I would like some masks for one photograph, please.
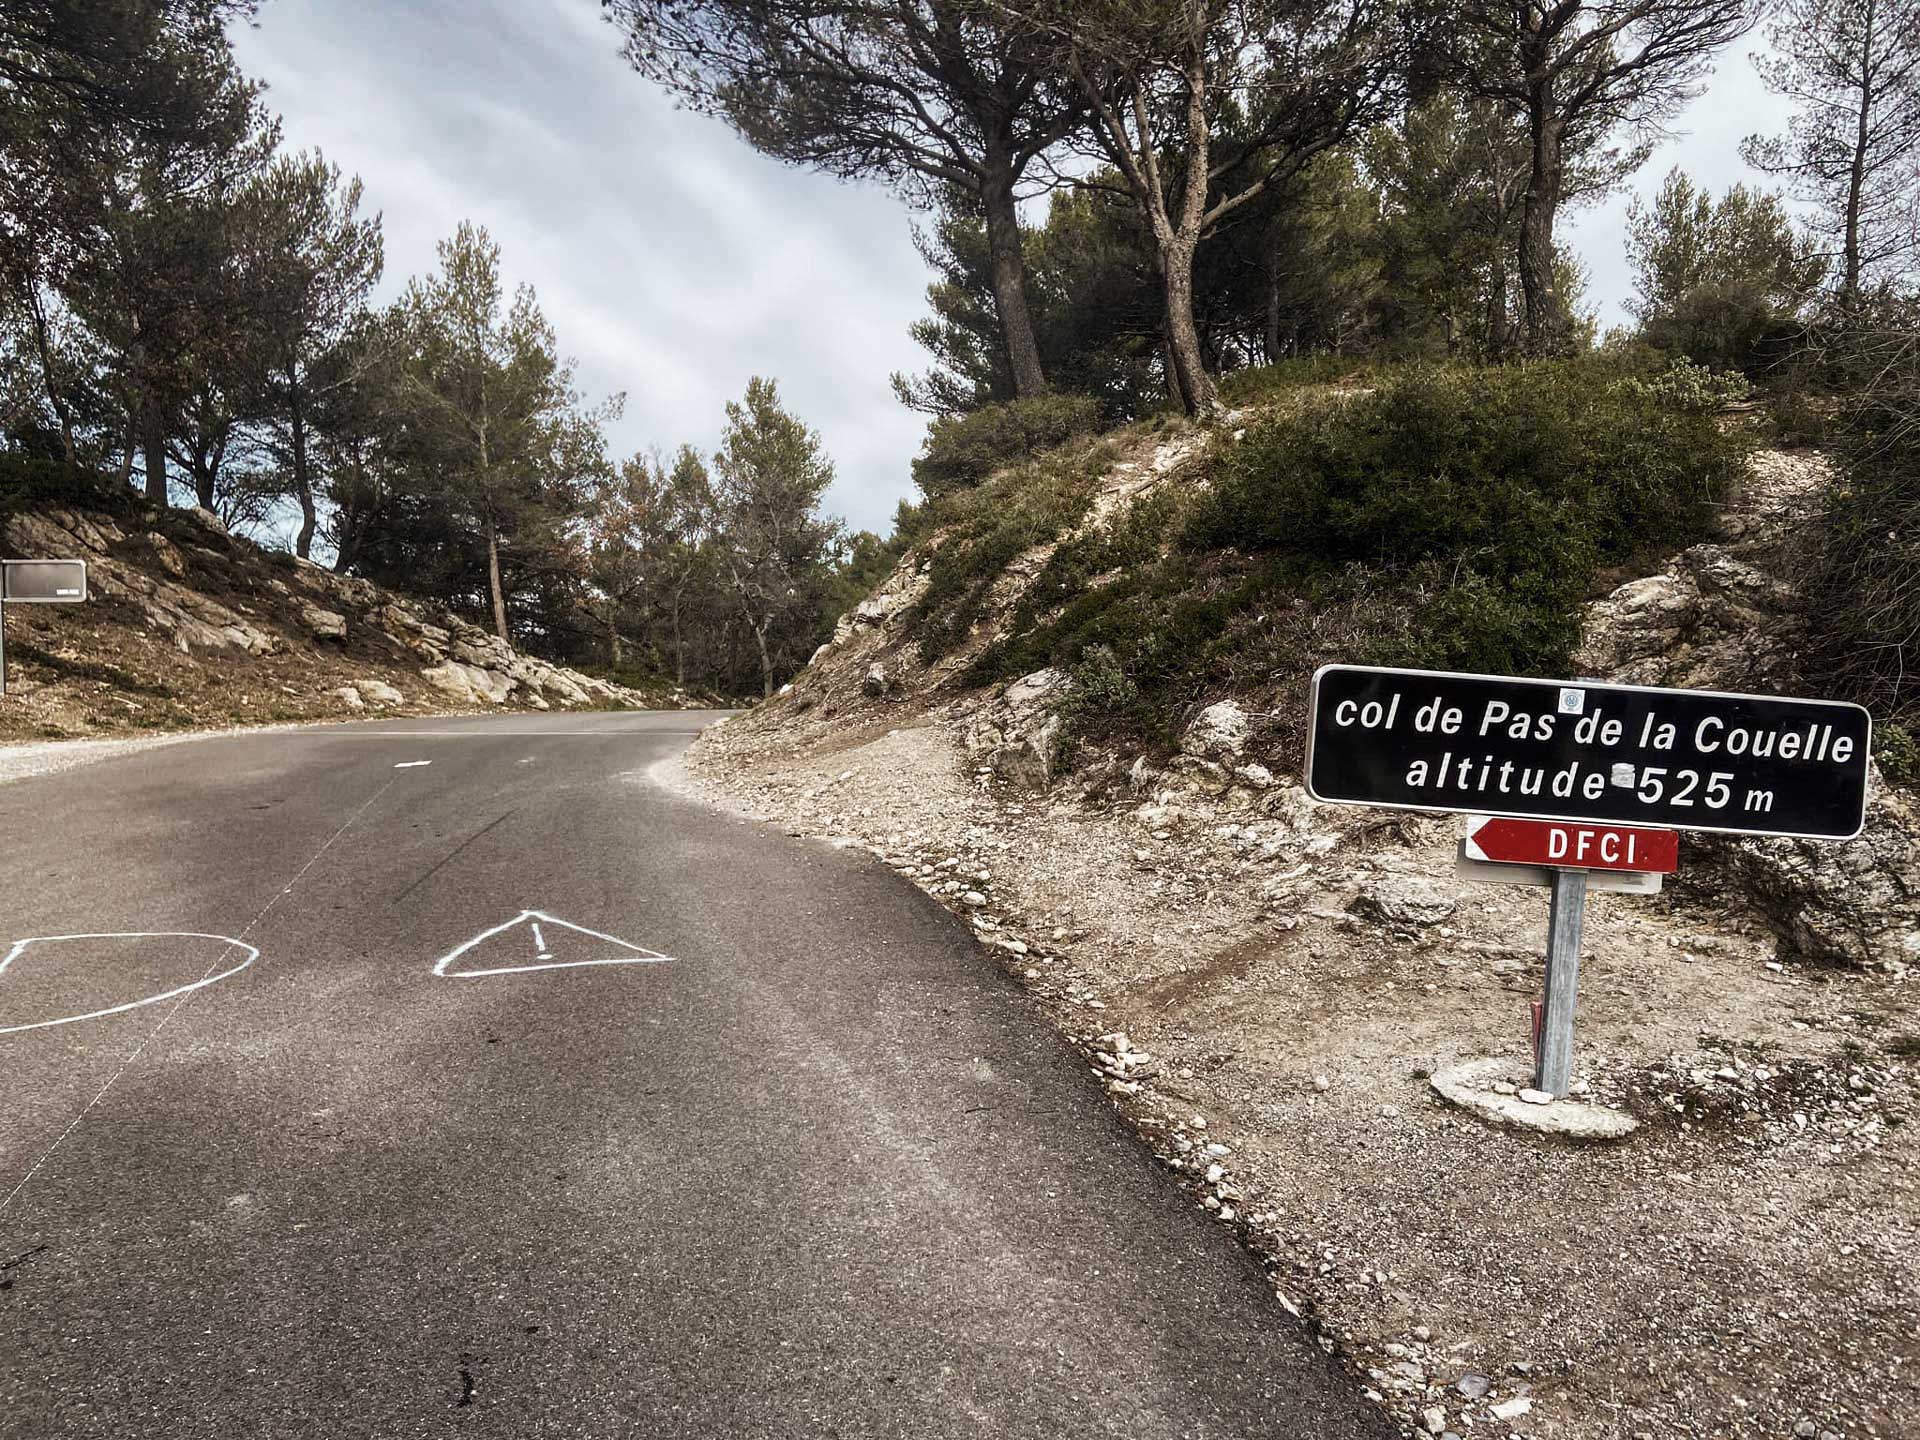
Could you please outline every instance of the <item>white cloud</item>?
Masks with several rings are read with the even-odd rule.
[[[268,103],[283,115],[288,146],[317,147],[366,184],[367,204],[385,215],[388,295],[435,264],[434,246],[464,218],[484,224],[501,246],[508,281],[533,283],[588,396],[627,392],[627,410],[610,432],[616,452],[717,443],[725,401],[739,398],[752,374],[777,377],[790,407],[820,431],[839,473],[827,503],[857,526],[885,529],[896,501],[911,491],[908,466],[924,424],[892,399],[886,375],[925,363],[905,329],[923,311],[926,274],[911,244],[908,209],[885,191],[791,170],[756,154],[719,122],[681,110],[619,59],[616,33],[578,0],[466,0],[461,5],[401,6],[376,0],[276,0],[235,40],[244,69],[269,83]]]

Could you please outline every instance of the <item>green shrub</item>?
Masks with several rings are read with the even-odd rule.
[[[1509,588],[1538,586],[1601,560],[1623,561],[1702,529],[1745,459],[1745,442],[1720,430],[1675,384],[1594,385],[1583,366],[1560,364],[1485,371],[1412,370],[1366,394],[1258,428],[1227,456],[1210,500],[1189,521],[1187,542],[1196,546],[1292,552],[1327,567],[1353,562],[1404,565],[1439,558]]]
[[[1362,381],[1369,371],[1368,363],[1351,357],[1326,354],[1314,354],[1231,371],[1220,378],[1219,393],[1225,403],[1235,407],[1273,399],[1310,386]]]
[[[1905,725],[1892,721],[1876,724],[1874,732],[1874,754],[1888,783],[1899,787],[1920,786],[1920,741]]]
[[[1809,612],[1821,618],[1809,632],[1808,676],[1836,695],[1863,703],[1884,719],[1912,727],[1920,725],[1920,614],[1920,438],[1889,442],[1878,428],[1862,428],[1849,436],[1842,460],[1842,482],[1830,491],[1815,535],[1814,556],[1806,591]]]
[[[939,417],[932,422],[921,455],[911,463],[915,485],[928,497],[942,496],[979,483],[998,470],[1031,459],[1078,436],[1091,435],[1101,429],[1101,402],[1090,396],[1054,394],[989,406],[965,414]]]
[[[1533,674],[1566,674],[1579,636],[1580,609],[1601,566],[1637,564],[1705,535],[1720,498],[1745,465],[1746,443],[1669,387],[1621,385],[1622,366],[1569,363],[1494,370],[1421,369],[1388,376],[1370,393],[1331,398],[1252,426],[1244,439],[1221,452],[1211,486],[1143,500],[1102,534],[1077,535],[1060,546],[1024,598],[1006,637],[976,659],[966,678],[980,684],[1050,666],[1099,666],[1099,695],[1127,698],[1104,718],[1170,735],[1185,707],[1220,690],[1293,692],[1326,659]],[[1091,706],[1076,713],[1077,733],[1102,728]],[[1275,702],[1290,715],[1296,699]]]
[[[1662,312],[1648,319],[1643,331],[1647,343],[1669,354],[1690,358],[1716,370],[1740,371],[1758,377],[1777,367],[1803,345],[1806,328],[1789,306],[1784,305],[1754,278],[1697,285]]]
[[[1674,359],[1666,371],[1650,378],[1632,378],[1618,382],[1618,388],[1633,398],[1653,401],[1665,407],[1693,413],[1711,413],[1748,398],[1754,388],[1744,375],[1695,363],[1683,355]]]
[[[69,505],[115,513],[129,512],[139,501],[133,489],[117,480],[88,470],[69,470],[62,462],[0,451],[0,510],[23,511],[55,505]]]
[[[912,615],[922,659],[932,662],[961,643],[980,611],[990,588],[1009,563],[1026,550],[1047,543],[1078,524],[1090,508],[1096,482],[1112,455],[1112,446],[1103,442],[1073,453],[1063,448],[1020,468],[1002,472],[983,485],[947,496],[938,504],[948,532],[931,556],[928,585]]]
[[[1838,433],[1837,406],[1833,400],[1815,396],[1801,384],[1791,384],[1768,395],[1767,408],[1772,427],[1772,443],[1781,447],[1819,446],[1829,443]]]

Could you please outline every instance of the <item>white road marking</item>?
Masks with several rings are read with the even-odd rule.
[[[0,1027],[0,1035],[68,1024],[119,1013],[181,996],[226,978],[248,967],[260,954],[259,949],[233,937],[196,932],[100,932],[25,938],[15,941],[11,949],[0,962],[0,977],[33,944],[92,940],[193,938],[220,941],[224,946],[248,952],[240,963],[216,974],[210,972],[197,981],[132,1002],[56,1019]]]
[[[486,975],[523,973],[541,970],[668,962],[672,957],[536,910],[525,910],[510,920],[480,933],[444,956],[434,965],[432,974],[445,978],[467,978]],[[449,969],[459,958],[488,941],[523,924],[532,928],[534,942],[538,949],[537,963],[494,966],[480,969],[456,970]],[[563,961],[552,961],[546,930],[555,927],[617,947],[630,953],[610,957]]]
[[[418,761],[400,762],[396,764],[392,767],[396,769],[415,768],[429,766],[433,763],[431,760],[416,760]]]
[[[164,1012],[154,1026],[79,1112],[27,1170],[22,1177],[0,1202],[0,1216],[5,1213],[69,1137],[79,1129],[91,1113],[186,1004],[195,986],[181,994]],[[395,783],[391,777],[368,797],[298,870],[289,885],[266,903],[241,932],[234,943],[242,944],[278,902],[389,789]],[[209,968],[209,976],[220,962],[216,960]]]

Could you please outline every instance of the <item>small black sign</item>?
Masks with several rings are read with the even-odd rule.
[[[1853,838],[1863,827],[1871,721],[1865,709],[1851,703],[1332,664],[1315,675],[1307,766],[1307,789],[1318,800],[1394,808],[1837,839]]]
[[[62,560],[9,560],[0,563],[0,600],[12,603],[82,603],[87,597],[87,574],[85,562]]]

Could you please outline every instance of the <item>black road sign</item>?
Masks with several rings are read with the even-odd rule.
[[[86,563],[78,560],[9,560],[0,563],[0,599],[7,603],[80,603],[86,599]]]
[[[1307,790],[1320,800],[1382,807],[1833,839],[1853,838],[1863,827],[1871,721],[1866,710],[1850,703],[1331,664],[1315,675],[1307,766]]]

